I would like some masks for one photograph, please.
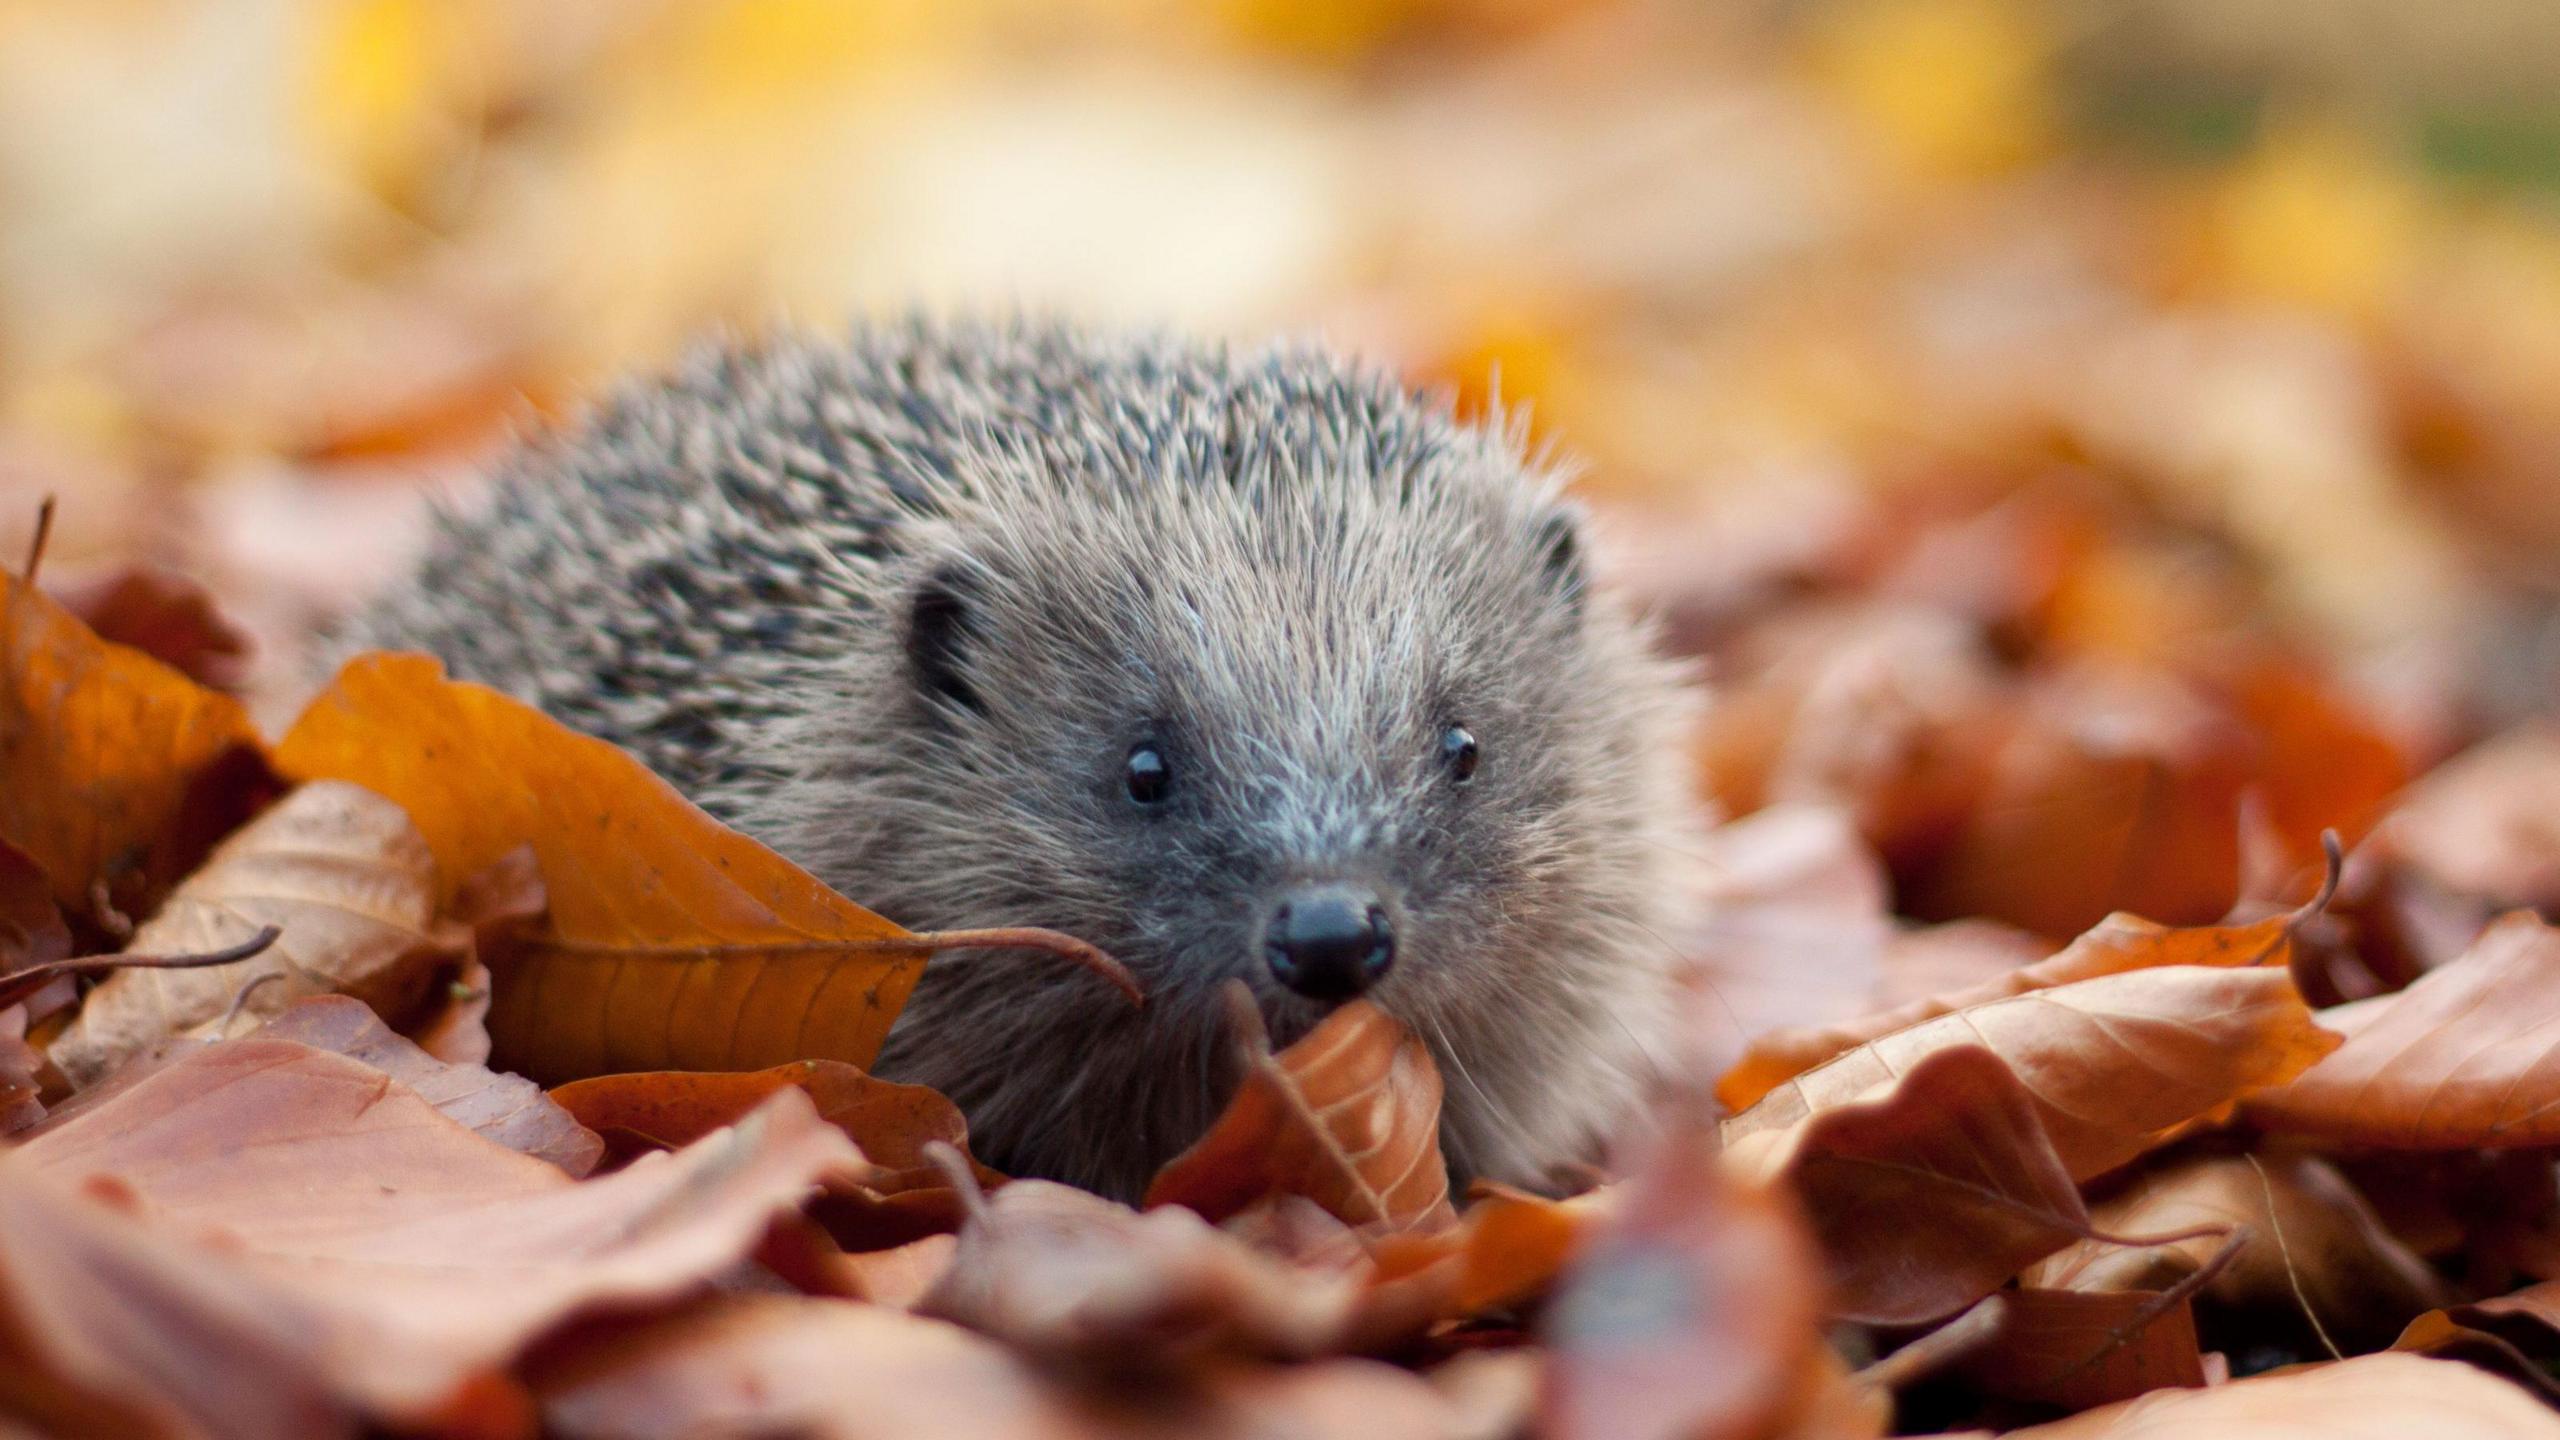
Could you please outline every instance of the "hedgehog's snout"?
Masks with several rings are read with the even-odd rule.
[[[1300,886],[1284,894],[1264,920],[1263,952],[1275,979],[1295,993],[1327,1005],[1354,998],[1382,979],[1394,963],[1396,944],[1392,916],[1380,895],[1374,889],[1354,884]]]

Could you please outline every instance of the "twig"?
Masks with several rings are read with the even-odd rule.
[[[269,924],[245,941],[222,950],[207,953],[158,956],[121,954],[73,957],[32,966],[0,976],[0,1006],[12,1003],[61,975],[124,969],[194,969],[234,963],[259,955],[280,937],[280,928]]]
[[[39,503],[36,526],[22,571],[22,581],[31,586],[35,583],[50,540],[56,509],[56,497],[48,493]]]
[[[231,1024],[241,1013],[250,996],[257,990],[268,983],[286,978],[284,971],[270,970],[251,979],[237,990],[224,1014],[211,1029],[217,1035],[227,1032]]]

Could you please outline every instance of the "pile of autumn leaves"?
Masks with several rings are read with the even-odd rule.
[[[0,1263],[0,1417],[69,1435],[838,1435],[1871,1436],[1940,1421],[2073,1436],[2248,1433],[2266,1423],[2345,1433],[2560,1434],[2542,1361],[2560,1351],[2560,1285],[2457,1304],[2560,1274],[2549,1146],[2560,1142],[2560,936],[2527,914],[2503,918],[2403,989],[2314,1012],[2294,978],[2323,902],[2244,923],[2176,929],[2118,916],[2043,961],[1848,1026],[1763,1035],[1708,1096],[1667,1093],[1606,1182],[1569,1200],[1490,1190],[1451,1204],[1434,1135],[1441,1080],[1413,1037],[1359,1003],[1276,1057],[1239,1014],[1245,1080],[1221,1122],[1132,1208],[976,1166],[948,1101],[862,1074],[930,949],[694,811],[625,756],[409,656],[360,659],[272,746],[232,700],[10,577],[0,599]],[[2236,1381],[2202,1335],[2228,1346],[2303,1331],[2311,1364]],[[135,637],[199,671],[208,653],[165,595]],[[2446,783],[2509,790],[2547,748],[2473,764]]]

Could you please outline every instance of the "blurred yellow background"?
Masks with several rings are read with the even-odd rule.
[[[51,566],[146,557],[205,575],[281,658],[316,617],[382,577],[414,535],[421,492],[461,486],[505,433],[704,333],[918,306],[1024,307],[1237,336],[1317,332],[1482,402],[1493,389],[1588,464],[1586,489],[1618,522],[1621,562],[1676,609],[1811,553],[1877,493],[2064,466],[2239,555],[2252,594],[2421,737],[2451,733],[2444,695],[2483,705],[2480,654],[2539,666],[2560,523],[2560,228],[2548,182],[2560,177],[2560,8],[2527,0],[2404,6],[2369,0],[1869,0],[1656,4],[1619,0],[546,0],[11,0],[0,8],[0,538],[19,535],[41,492],[65,502]],[[2215,606],[2148,574],[2158,606]]]

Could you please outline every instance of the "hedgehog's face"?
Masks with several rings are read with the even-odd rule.
[[[1432,488],[1349,487],[1315,502],[1211,487],[1159,489],[1117,505],[1037,505],[955,545],[912,586],[902,661],[917,710],[914,802],[937,810],[893,867],[932,871],[906,883],[910,924],[1040,923],[1108,947],[1137,972],[1151,993],[1149,1027],[1213,1041],[1219,985],[1244,979],[1284,1042],[1348,996],[1370,997],[1431,1042],[1450,1071],[1452,1116],[1537,1101],[1486,1093],[1549,1082],[1540,1062],[1587,1039],[1596,1014],[1628,993],[1627,955],[1658,942],[1631,930],[1659,911],[1657,828],[1641,823],[1666,722],[1640,647],[1632,626],[1588,597],[1575,523],[1515,480],[1456,478]],[[1500,1115],[1480,1114],[1482,1135],[1452,1134],[1498,1168]],[[877,817],[898,850],[903,816]],[[1043,994],[1090,983],[1062,972]]]

